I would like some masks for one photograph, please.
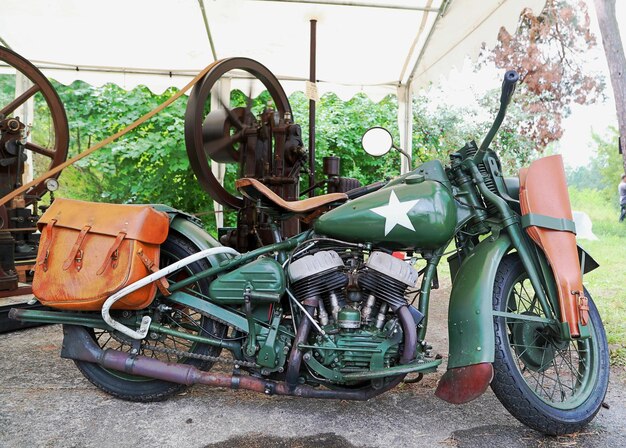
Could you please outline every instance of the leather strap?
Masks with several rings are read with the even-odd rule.
[[[95,275],[101,275],[106,269],[110,262],[113,269],[117,268],[119,256],[119,248],[121,244],[126,236],[126,232],[120,232],[117,236],[108,252],[102,265]]]
[[[83,252],[81,248],[84,242],[85,238],[91,227],[90,225],[85,225],[79,234],[75,243],[63,265],[63,270],[68,270],[75,262],[77,271],[81,271],[82,267]]]
[[[530,213],[522,215],[521,220],[522,227],[536,226],[552,230],[565,231],[576,234],[576,230],[574,221],[563,218],[556,218],[544,215]]]
[[[588,323],[589,317],[589,307],[588,298],[584,296],[584,291],[573,291],[574,295],[577,295],[579,299],[579,303],[578,305],[581,324],[585,327]]]
[[[146,256],[141,248],[137,253],[141,260],[149,271],[153,273],[159,271],[154,261]],[[168,289],[170,285],[164,277],[163,277],[155,281],[156,285],[159,290],[163,295],[163,296],[167,297],[171,295],[171,293]]]
[[[45,273],[48,268],[48,260],[50,252],[50,248],[52,244],[53,236],[52,230],[58,219],[55,218],[50,220],[46,227],[46,244],[43,250],[45,255],[43,260],[38,263],[42,268]]]

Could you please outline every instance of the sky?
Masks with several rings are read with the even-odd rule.
[[[605,79],[605,101],[599,100],[596,104],[581,106],[576,104],[572,105],[572,114],[563,121],[564,134],[554,149],[562,154],[566,165],[572,168],[587,164],[596,151],[592,138],[594,132],[602,135],[606,134],[611,126],[617,127],[617,122],[614,99],[607,65],[594,7],[592,0],[587,0],[591,23],[591,28],[597,39],[597,46],[586,56],[587,62],[586,66],[590,72],[597,72],[603,74]],[[473,70],[474,64],[468,59],[462,69],[453,71],[441,82],[441,90],[446,93],[438,100],[446,102],[454,101],[453,106],[464,106],[476,101],[487,90],[498,86],[504,71],[495,71],[488,73],[481,71],[477,73]],[[616,13],[624,45],[626,49],[626,0],[617,0]]]
[[[606,85],[605,92],[607,100],[593,105],[583,106],[575,105],[571,115],[563,122],[564,134],[560,142],[559,148],[566,164],[572,167],[585,165],[594,154],[594,146],[592,140],[592,131],[602,135],[612,126],[617,127],[617,119],[614,98],[608,69],[602,45],[602,41],[592,1],[588,1],[588,7],[591,18],[591,27],[598,41],[598,45],[595,50],[597,58],[590,58],[590,69],[597,70],[604,74]],[[616,14],[624,47],[626,47],[626,1],[618,0],[616,4]]]

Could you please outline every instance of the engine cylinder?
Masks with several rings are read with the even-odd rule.
[[[335,251],[323,251],[315,254],[306,256],[292,263],[289,268],[289,275],[292,281],[292,288],[295,295],[300,301],[312,297],[322,297],[327,305],[329,301],[328,295],[333,295],[336,301],[346,303],[343,292],[348,282],[348,278],[347,273],[343,272],[344,264],[340,256]]]
[[[373,252],[370,257],[365,267],[359,274],[358,279],[358,283],[361,288],[373,295],[378,299],[382,300],[388,303],[394,311],[407,303],[404,296],[406,289],[410,286],[414,286],[418,278],[418,272],[407,263],[383,252]]]

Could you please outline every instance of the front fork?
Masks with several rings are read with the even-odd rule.
[[[418,309],[424,317],[418,327],[418,332],[417,337],[419,341],[423,342],[425,338],[427,330],[429,314],[428,315],[429,308],[430,294],[433,280],[436,274],[437,266],[445,250],[446,246],[443,247],[435,251],[435,253],[428,259],[420,287]]]
[[[521,260],[540,303],[545,313],[545,317],[551,320],[555,319],[553,310],[558,309],[557,302],[556,291],[552,291],[548,286],[549,272],[535,253],[532,244],[523,232],[518,216],[513,212],[505,200],[490,190],[486,185],[482,175],[476,165],[472,160],[465,160],[470,171],[473,179],[482,195],[497,208],[502,217],[503,230],[507,232],[510,237],[512,246],[515,248]],[[552,297],[546,295],[547,290]]]

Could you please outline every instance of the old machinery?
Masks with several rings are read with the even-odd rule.
[[[4,91],[4,95],[0,95],[0,198],[23,186],[23,177],[28,164],[35,167],[37,171],[45,171],[60,165],[66,160],[69,142],[69,133],[66,113],[58,95],[48,79],[31,63],[13,51],[0,46],[0,65],[14,68],[16,75],[1,75],[12,84],[12,79],[30,80],[30,85],[17,95]],[[39,213],[38,204],[43,195],[57,188],[57,175],[35,185],[25,193],[14,198],[0,209],[0,291],[17,290],[19,278],[24,281],[37,252],[38,235],[34,232]],[[32,117],[25,119],[19,112],[20,108],[31,99],[37,100],[38,96],[42,98],[49,112],[42,114],[50,118],[32,121]],[[31,138],[34,134],[43,135],[44,142]]]
[[[303,145],[300,126],[293,122],[290,104],[282,87],[274,75],[262,64],[247,58],[229,58],[217,62],[200,83],[195,85],[189,98],[185,119],[185,139],[191,165],[202,187],[219,203],[228,208],[238,210],[238,225],[222,235],[222,242],[239,250],[247,250],[273,242],[275,238],[269,226],[270,218],[258,210],[250,199],[244,198],[224,187],[211,171],[211,163],[238,163],[238,177],[250,177],[261,181],[286,201],[291,201],[299,199],[299,176],[307,157]],[[221,80],[242,78],[242,74],[253,82],[260,81],[271,97],[271,102],[259,113],[254,114],[250,93],[244,107],[231,107],[229,88],[223,96],[219,94]],[[287,237],[299,232],[299,223],[295,218],[282,223],[282,233]],[[211,102],[211,95],[219,95],[218,101]]]

